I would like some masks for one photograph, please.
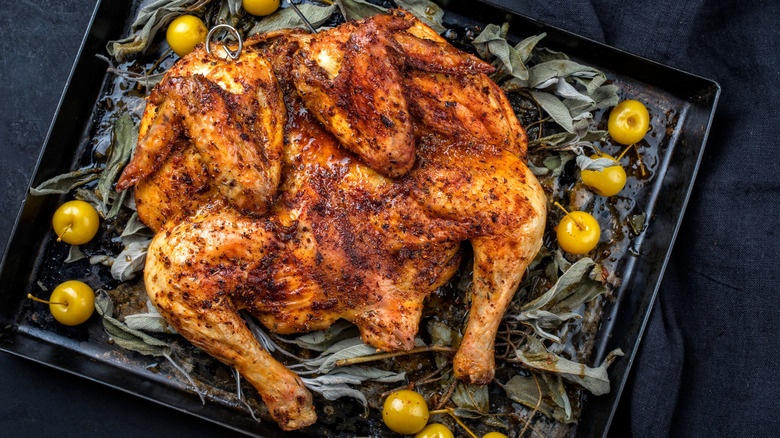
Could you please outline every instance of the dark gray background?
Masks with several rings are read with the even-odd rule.
[[[776,366],[780,363],[777,271],[780,263],[775,235],[780,216],[780,186],[778,149],[780,93],[780,2],[770,1],[655,0],[640,3],[612,0],[550,1],[517,4],[526,12],[544,21],[644,56],[718,80],[724,89],[707,151],[678,241],[616,421],[614,436],[749,437],[778,436],[780,395]],[[4,248],[47,130],[93,8],[94,0],[4,2],[0,11],[0,81],[2,104],[0,115],[0,212],[0,248]],[[234,434],[221,428],[85,380],[0,353],[0,436],[178,436],[201,437]]]

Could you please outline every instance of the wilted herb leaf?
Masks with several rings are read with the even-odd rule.
[[[613,350],[599,367],[593,368],[561,357],[549,352],[541,341],[531,336],[527,336],[527,351],[517,351],[517,356],[523,364],[530,368],[556,374],[569,381],[578,384],[595,395],[602,395],[608,393],[610,389],[610,385],[607,368],[617,356],[624,355],[620,349]]]
[[[359,20],[379,14],[386,13],[387,9],[377,5],[375,5],[364,0],[335,0],[335,1],[346,20]]]
[[[353,366],[339,368],[328,373],[314,378],[302,378],[303,383],[311,390],[319,393],[329,400],[335,400],[342,397],[349,397],[357,399],[365,406],[367,406],[367,401],[364,394],[360,391],[348,386],[349,384],[358,385],[366,381],[373,381],[389,383],[401,381],[405,379],[405,373],[397,373],[368,367]]]
[[[444,13],[443,9],[435,3],[429,0],[394,0],[397,6],[410,12],[435,31],[440,34],[444,33],[447,29],[442,24]]]
[[[84,259],[86,256],[80,249],[78,245],[71,245],[69,251],[68,257],[66,258],[65,263],[72,263]]]
[[[158,356],[170,355],[171,349],[170,345],[139,330],[132,329],[125,324],[113,317],[113,302],[107,293],[103,290],[98,290],[96,294],[95,303],[95,308],[102,318],[105,331],[109,334],[116,344],[123,348],[138,352],[145,355]]]
[[[501,385],[510,399],[532,409],[536,408],[541,413],[562,423],[575,423],[578,418],[578,412],[574,412],[568,419],[565,410],[557,405],[552,398],[546,380],[540,377],[515,375],[505,385]]]
[[[36,187],[30,189],[30,193],[36,196],[52,194],[65,194],[76,188],[95,180],[99,178],[98,173],[101,169],[93,168],[81,169],[56,176],[42,183]]]
[[[451,398],[457,407],[485,413],[489,411],[490,407],[489,398],[488,387],[470,384],[458,383]]]
[[[145,263],[147,251],[152,239],[141,241],[133,242],[124,249],[115,259],[111,267],[111,273],[113,278],[122,282],[134,278],[136,274],[142,271]]]
[[[531,327],[538,336],[560,343],[561,339],[549,330],[556,329],[568,320],[581,318],[578,314],[574,313],[581,305],[590,301],[597,296],[607,291],[601,276],[601,267],[589,258],[584,258],[571,265],[548,291],[534,300],[523,305],[518,313],[508,313],[507,317],[521,322]],[[547,273],[548,277],[556,273]],[[552,265],[557,267],[557,263]]]
[[[629,220],[629,224],[631,227],[635,235],[639,235],[644,229],[647,216],[645,212],[640,214],[632,215]]]
[[[366,356],[376,353],[378,349],[365,344],[360,337],[354,337],[336,343],[326,350],[318,357],[314,359],[306,360],[301,364],[317,373],[326,373],[332,370],[336,367],[336,361]]]
[[[335,343],[348,338],[354,338],[357,334],[357,327],[353,324],[345,320],[340,320],[324,330],[310,333],[299,336],[295,339],[295,343],[301,347],[316,351],[325,351]]]
[[[98,181],[97,188],[100,194],[102,203],[107,206],[110,202],[110,195],[112,192],[112,188],[118,176],[134,152],[138,136],[137,130],[131,116],[127,113],[123,113],[115,122],[112,132],[112,148],[105,167]],[[121,204],[121,197],[117,197],[117,203]],[[113,216],[109,212],[109,217]]]
[[[576,159],[577,166],[582,170],[587,170],[600,172],[604,170],[605,168],[617,166],[620,164],[613,159],[607,158],[601,158],[593,159],[583,155],[579,155]]]
[[[260,20],[247,34],[250,35],[274,31],[287,28],[302,28],[305,26],[303,22],[292,8],[281,8],[272,14]],[[309,3],[304,3],[297,6],[301,12],[313,26],[316,29],[329,19],[332,14],[337,11],[337,5],[321,6]]]
[[[506,22],[502,27],[492,24],[488,24],[485,28],[472,42],[478,53],[484,60],[490,60],[495,56],[497,59],[496,63],[498,69],[512,76],[521,80],[526,80],[528,77],[528,71],[525,66],[523,58],[517,50],[509,44],[505,38],[508,27]]]

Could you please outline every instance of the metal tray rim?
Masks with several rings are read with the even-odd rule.
[[[666,251],[660,271],[659,280],[654,286],[649,303],[649,310],[644,313],[636,343],[640,344],[650,317],[652,309],[660,289],[661,281],[669,261],[693,188],[703,156],[721,91],[720,85],[714,80],[646,58],[543,22],[488,0],[479,0],[490,6],[535,23],[541,27],[552,29],[561,34],[597,45],[603,48],[621,53],[665,69],[669,69],[709,83],[714,90],[714,94],[706,128],[681,208],[675,224],[670,244]],[[253,434],[250,431],[233,426],[229,423],[176,405],[159,400],[115,383],[88,375],[52,362],[21,353],[0,343],[0,350],[64,372],[84,378],[141,398],[197,417],[244,434]],[[77,66],[84,53],[86,44],[104,0],[97,0],[84,35],[60,97],[29,181],[28,188],[32,186],[39,172],[43,157],[51,140],[55,125],[63,108],[67,93],[74,78]],[[626,371],[613,391],[616,395],[616,402],[611,411],[603,434],[605,438],[615,415],[617,404],[625,388],[638,348],[634,348],[629,357],[624,358],[628,363]],[[0,270],[5,267],[12,241],[17,232],[24,208],[30,198],[26,198],[21,205],[11,230],[10,236],[0,260]],[[0,338],[7,338],[17,336],[27,336],[15,332],[7,327],[1,327]]]

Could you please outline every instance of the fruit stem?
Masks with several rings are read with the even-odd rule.
[[[28,292],[27,298],[39,302],[46,304],[64,305],[67,306],[67,303],[63,302],[52,302],[44,300],[41,299],[36,297],[29,293]]]
[[[69,223],[62,232],[62,233],[57,235],[57,239],[56,240],[57,242],[61,242],[62,240],[62,236],[66,233],[71,230],[72,225],[73,224]]]
[[[159,57],[150,69],[149,69],[147,74],[152,74],[152,73],[159,65],[173,50],[174,49],[170,48],[162,54],[160,58]]]
[[[556,201],[553,204],[565,212],[566,215],[570,217],[570,218],[575,224],[577,226],[582,230],[586,230],[586,227],[582,224],[572,215],[560,204]]]
[[[424,352],[443,352],[454,353],[456,350],[450,347],[435,344],[428,346],[414,348],[408,351],[393,352],[387,353],[383,353],[367,356],[358,357],[347,359],[343,359],[335,362],[335,366],[343,366],[379,360],[400,356]]]
[[[623,150],[616,159],[616,161],[620,161],[620,160],[632,146],[635,146],[635,143],[624,148]]]
[[[454,413],[454,408],[443,408],[445,409],[434,410],[429,412],[430,415],[439,414],[447,414],[451,416],[470,436],[474,438],[479,438],[457,417]]]
[[[628,150],[633,148],[636,154],[637,158],[637,162],[640,167],[641,172],[642,176],[646,176],[646,170],[643,163],[641,156],[635,143],[626,147],[615,160],[619,161],[628,151]]]

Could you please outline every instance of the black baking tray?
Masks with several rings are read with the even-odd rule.
[[[546,32],[545,47],[565,52],[575,59],[604,71],[609,78],[634,94],[638,94],[674,111],[677,116],[674,128],[665,137],[656,173],[642,207],[649,213],[646,230],[634,239],[633,253],[620,268],[621,285],[614,293],[615,300],[607,305],[599,333],[593,363],[600,363],[609,351],[620,347],[626,354],[608,369],[613,388],[608,395],[587,398],[576,433],[578,437],[606,436],[636,353],[674,243],[702,156],[720,91],[718,84],[713,81],[660,64],[550,26],[489,1],[477,8],[470,0],[445,0],[440,2],[446,11],[445,22],[465,26],[510,22],[510,39],[517,41],[526,36]],[[231,406],[211,402],[203,405],[191,391],[140,366],[130,366],[105,354],[112,346],[91,344],[83,332],[51,331],[28,325],[19,316],[27,291],[34,289],[51,235],[49,218],[64,198],[56,196],[28,196],[18,214],[10,241],[3,256],[0,274],[0,349],[7,352],[83,377],[248,434],[280,437],[281,431],[268,423],[257,424],[246,413]],[[31,184],[35,186],[52,177],[83,165],[81,158],[90,143],[92,116],[107,78],[106,63],[95,56],[105,53],[106,42],[123,37],[131,21],[132,2],[99,1],[97,5],[42,149]]]

